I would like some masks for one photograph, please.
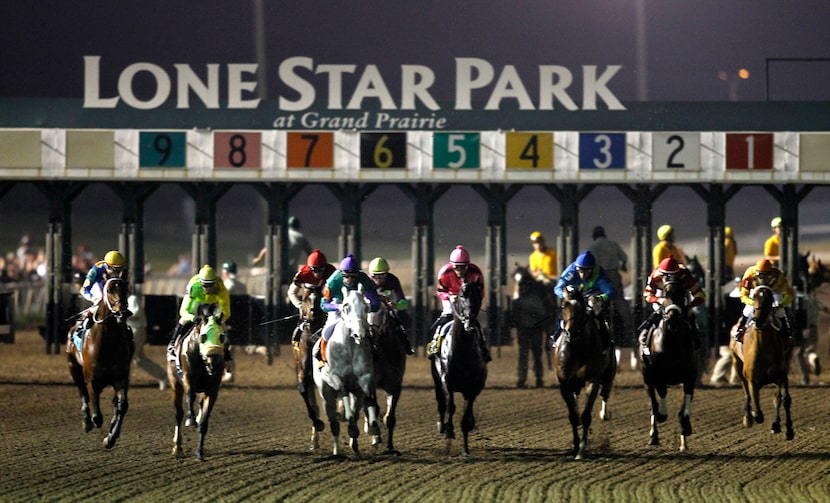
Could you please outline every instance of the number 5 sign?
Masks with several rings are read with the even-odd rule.
[[[773,170],[773,133],[753,133],[749,134],[729,133],[726,136],[726,170]]]
[[[433,168],[476,168],[480,167],[480,133],[434,133],[433,138]]]

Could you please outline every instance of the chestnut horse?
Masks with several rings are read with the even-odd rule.
[[[93,324],[86,334],[79,337],[73,337],[76,327],[70,330],[67,339],[67,349],[69,370],[73,380],[78,389],[82,402],[83,425],[85,433],[102,426],[103,418],[100,408],[100,394],[105,387],[112,386],[116,393],[112,400],[113,414],[109,431],[103,442],[104,447],[108,449],[113,447],[119,437],[124,418],[129,407],[128,395],[130,368],[135,349],[132,334],[126,322],[128,316],[127,305],[128,287],[124,280],[117,278],[110,278],[103,286],[102,299],[92,315]],[[90,416],[90,401],[93,410]]]
[[[649,445],[660,445],[657,423],[665,422],[668,418],[666,403],[667,385],[683,384],[684,403],[678,414],[681,426],[680,445],[679,450],[683,452],[687,450],[686,439],[693,433],[690,418],[691,404],[697,379],[697,360],[691,328],[688,321],[689,297],[687,289],[678,281],[667,281],[664,287],[665,298],[670,300],[671,304],[663,309],[663,316],[657,326],[652,327],[646,337],[649,354],[645,361],[642,372],[650,401],[651,413],[651,424]]]
[[[204,441],[208,431],[210,414],[216,402],[224,369],[224,348],[227,337],[218,319],[222,313],[215,304],[202,304],[199,308],[202,320],[194,325],[185,337],[176,345],[174,359],[168,358],[167,374],[176,413],[173,454],[179,457],[182,453],[182,422],[185,418],[184,426],[198,426],[199,436],[195,455],[200,459],[204,459]],[[186,398],[186,411],[183,403]]]
[[[319,408],[316,397],[312,366],[312,348],[319,338],[327,317],[326,313],[321,306],[321,286],[307,285],[303,295],[303,301],[300,311],[300,322],[297,328],[300,332],[299,340],[294,343],[294,357],[296,366],[298,390],[302,397],[307,410],[308,417],[312,422],[311,450],[317,450],[319,446],[319,433],[324,430],[324,423],[319,417]]]
[[[487,366],[479,347],[480,327],[477,320],[482,301],[480,284],[464,280],[459,294],[453,302],[453,320],[444,327],[438,355],[432,362],[431,369],[439,415],[438,430],[445,435],[449,449],[451,440],[455,438],[453,420],[456,407],[454,397],[455,392],[461,393],[464,399],[464,410],[461,422],[463,437],[462,456],[469,457],[468,435],[475,427],[473,404],[485,385],[487,374]]]
[[[567,406],[573,437],[573,453],[576,459],[583,459],[587,451],[588,435],[592,421],[592,410],[598,394],[602,397],[602,408],[599,415],[602,420],[611,419],[607,406],[617,369],[617,362],[613,349],[603,352],[601,338],[597,324],[604,322],[597,316],[588,311],[592,308],[584,297],[582,291],[569,286],[566,290],[566,295],[561,304],[560,316],[562,325],[561,332],[554,350],[554,366],[560,385],[560,393]],[[578,410],[578,396],[586,384],[590,384],[585,405],[580,416]],[[582,425],[582,434],[580,438],[579,429]]]
[[[767,384],[774,384],[778,387],[774,397],[775,417],[772,426],[772,433],[781,433],[780,408],[783,403],[785,412],[786,440],[793,440],[794,434],[790,412],[791,402],[788,387],[788,375],[792,349],[785,341],[787,334],[782,333],[787,329],[775,315],[776,308],[773,290],[768,286],[763,285],[755,288],[752,293],[754,311],[752,319],[747,322],[743,343],[733,339],[730,343],[733,365],[741,381],[745,395],[745,411],[743,421],[744,426],[750,428],[754,422],[763,423],[764,417],[759,401],[760,389]]]

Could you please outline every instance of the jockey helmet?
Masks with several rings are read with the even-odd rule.
[[[237,264],[233,261],[228,261],[223,264],[222,269],[227,272],[231,274],[236,274],[237,272]]]
[[[770,224],[771,226],[771,228],[780,227],[781,227],[782,223],[782,221],[781,217],[776,217],[772,219]]]
[[[104,260],[108,268],[116,269],[117,270],[125,267],[126,263],[125,257],[119,251],[113,250],[106,253]]]
[[[389,270],[389,264],[384,258],[380,257],[376,257],[370,262],[369,267],[369,272],[372,274],[386,274]]]
[[[593,239],[597,239],[599,237],[604,237],[606,236],[604,227],[600,226],[596,226],[593,230],[592,237]]]
[[[307,265],[310,267],[322,267],[328,264],[327,258],[323,252],[318,249],[314,249],[309,255],[307,259]]]
[[[756,267],[756,273],[764,273],[771,272],[773,268],[773,265],[771,261],[767,259],[762,259],[757,262]]]
[[[596,265],[596,261],[594,255],[590,251],[586,250],[577,257],[575,264],[578,269],[593,269]]]
[[[209,265],[204,265],[199,272],[199,281],[203,284],[212,284],[216,281],[217,277],[215,269]]]
[[[339,267],[340,271],[345,272],[358,272],[360,268],[359,261],[351,254],[349,254],[340,262]]]
[[[294,216],[290,216],[288,219],[287,223],[289,228],[295,229],[299,229],[300,227],[300,222],[298,218]]]
[[[458,245],[451,253],[450,258],[450,262],[454,265],[468,265],[470,262],[470,257],[468,252],[462,245]]]
[[[659,240],[664,240],[672,233],[674,229],[671,225],[663,225],[658,228],[657,232],[657,236]]]
[[[541,241],[542,243],[544,240],[544,236],[538,231],[534,231],[530,236],[530,241],[533,242],[537,242]]]
[[[679,264],[675,259],[673,255],[669,255],[669,256],[661,261],[658,267],[658,272],[672,274],[679,272]]]
[[[727,226],[726,226],[724,230],[725,237],[733,237],[733,235],[731,227]]]

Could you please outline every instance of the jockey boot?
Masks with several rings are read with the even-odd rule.
[[[398,331],[398,334],[402,341],[406,350],[406,354],[411,356],[415,354],[415,350],[413,345],[409,341],[406,331],[401,326]]]
[[[742,343],[745,330],[748,319],[747,317],[742,315],[739,319],[737,326],[734,331],[734,340]]]
[[[478,340],[483,359],[485,363],[492,361],[492,359],[486,340],[482,331],[479,331],[479,336]]]
[[[170,340],[168,344],[167,351],[169,357],[175,357],[175,347],[181,334],[183,329],[183,325],[177,324],[172,333]]]
[[[315,356],[319,361],[319,368],[326,364],[326,353],[327,341],[325,338],[321,338],[317,354],[316,352]]]

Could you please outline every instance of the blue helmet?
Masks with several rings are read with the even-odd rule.
[[[576,258],[575,265],[580,268],[594,268],[596,265],[596,261],[594,255],[590,251],[586,250]]]
[[[339,270],[345,272],[358,272],[360,268],[360,264],[358,260],[354,258],[353,254],[349,254],[339,263]]]

